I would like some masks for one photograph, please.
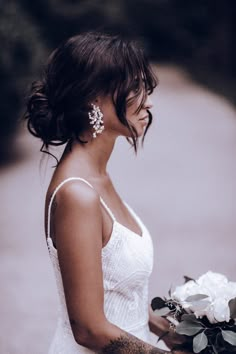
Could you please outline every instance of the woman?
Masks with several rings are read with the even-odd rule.
[[[49,352],[51,354],[63,353],[67,354],[82,353],[165,353],[150,344],[150,329],[159,335],[169,330],[169,322],[153,316],[148,300],[148,280],[152,270],[153,256],[152,241],[148,231],[138,216],[118,195],[106,170],[108,162],[118,136],[124,136],[137,152],[139,137],[143,139],[152,121],[150,110],[152,105],[149,97],[156,85],[156,80],[142,50],[136,42],[109,35],[91,32],[75,36],[60,45],[50,56],[42,80],[33,84],[26,115],[30,132],[43,140],[42,151],[48,152],[49,145],[67,144],[64,152],[56,167],[47,192],[45,207],[45,224],[47,244],[55,272],[60,300],[60,315],[56,331]],[[182,339],[176,335],[170,334],[165,337],[170,347]]]

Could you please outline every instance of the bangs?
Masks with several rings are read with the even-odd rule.
[[[117,50],[114,56],[114,65],[116,73],[116,80],[114,80],[110,89],[118,118],[130,131],[131,135],[131,139],[127,138],[137,153],[138,134],[135,129],[128,121],[126,117],[126,113],[127,107],[141,97],[140,103],[135,112],[136,113],[140,112],[144,105],[148,95],[150,95],[158,84],[158,81],[139,41],[126,41],[122,40],[116,48]],[[142,139],[142,145],[148,129],[152,122],[152,115],[148,110],[149,120]],[[132,93],[131,97],[128,96]]]
[[[136,99],[142,95],[142,99],[137,111],[138,112],[140,111],[148,95],[150,95],[154,90],[158,83],[157,79],[146,57],[141,45],[139,41],[133,42],[135,41],[129,43],[124,49],[124,61],[125,81],[122,85],[126,86],[127,98],[132,91],[133,94],[131,99],[127,99],[127,105],[131,105]]]

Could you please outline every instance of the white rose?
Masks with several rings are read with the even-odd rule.
[[[180,302],[187,312],[192,312],[198,317],[207,316],[208,320],[212,323],[227,321],[227,323],[230,319],[230,310],[228,304],[229,300],[236,297],[236,283],[230,282],[227,279],[224,275],[210,271],[205,274],[201,276],[196,281],[190,281],[181,286],[178,286],[172,294],[172,298]],[[206,298],[201,300],[189,302],[190,301],[185,301],[189,296],[199,294],[203,294],[209,296]]]
[[[206,316],[211,323],[215,323],[216,321],[214,316],[214,312],[213,309],[214,311],[212,304],[208,302],[208,305],[204,307],[206,308],[200,309],[196,309],[195,312],[193,308],[194,315],[195,313],[196,318],[203,318],[201,317]]]
[[[176,300],[182,302],[189,296],[194,295],[199,293],[199,286],[195,281],[191,280],[180,286],[177,286],[174,292],[172,292],[171,297]]]
[[[228,284],[228,282],[227,278],[223,275],[209,271],[208,272],[198,278],[196,282],[198,283],[202,292],[212,298],[212,299],[218,296],[221,291],[220,290]]]
[[[221,322],[226,321],[227,323],[230,319],[230,310],[228,304],[228,300],[227,300],[224,298],[218,298],[217,300],[216,298],[213,304],[214,317],[216,321],[217,322]]]
[[[197,318],[202,317],[205,315],[208,317],[209,314],[209,321],[214,320],[214,317],[211,311],[210,310],[211,303],[207,297],[206,299],[204,299],[190,303],[189,310],[190,310],[194,313]]]
[[[210,271],[208,271],[208,272],[204,274],[197,279],[197,283],[201,286],[216,286],[226,284],[228,283],[228,281],[226,277],[224,275]]]
[[[216,273],[209,271],[198,279],[197,282],[204,292],[208,294],[211,301],[211,305],[206,310],[206,315],[211,323],[226,321],[228,322],[230,319],[230,310],[228,304],[229,300],[236,297],[236,283],[230,282],[228,280],[224,275]]]
[[[225,296],[228,300],[232,299],[236,297],[236,283],[232,282],[228,282],[227,288],[225,290]]]

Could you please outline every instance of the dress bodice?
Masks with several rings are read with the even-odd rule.
[[[101,202],[113,220],[113,226],[110,238],[106,245],[101,250],[104,292],[104,312],[108,320],[115,325],[145,341],[150,342],[148,323],[149,315],[148,285],[153,266],[153,246],[151,237],[147,229],[141,220],[126,202],[124,203],[131,214],[139,225],[142,231],[142,235],[139,235],[117,221],[109,208],[100,196]],[[50,347],[49,354],[57,354],[61,353],[66,354],[93,353],[94,352],[82,346],[75,342],[71,328],[68,316],[60,268],[56,249],[53,244],[50,234],[50,211],[53,198],[58,190],[65,183],[70,180],[77,179],[82,181],[93,187],[84,179],[77,177],[71,177],[60,184],[56,189],[49,203],[47,243],[50,256],[53,265],[59,297],[59,310],[57,328],[52,342]]]

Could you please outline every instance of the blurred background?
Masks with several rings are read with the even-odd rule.
[[[45,241],[43,225],[44,199],[55,161],[39,152],[42,143],[29,134],[21,120],[29,85],[39,77],[48,55],[63,39],[85,30],[97,29],[141,37],[144,43],[160,82],[152,97],[154,105],[154,122],[146,137],[144,147],[136,157],[124,139],[118,139],[109,167],[109,171],[120,194],[141,217],[152,234],[155,251],[155,262],[150,284],[150,299],[157,295],[167,295],[168,289],[182,283],[184,274],[194,278],[209,270],[223,273],[232,280],[236,281],[235,239],[236,223],[236,118],[235,109],[236,97],[235,0],[188,0],[112,0],[108,1],[70,0],[39,0],[35,2],[27,0],[1,0],[0,5],[0,40],[1,44],[0,65],[1,89],[0,162],[0,190],[1,202],[0,227],[1,231],[0,250],[1,265],[0,270],[1,291],[0,300],[0,354],[46,354],[55,328],[58,300],[54,277]],[[59,156],[62,149],[52,150]]]

